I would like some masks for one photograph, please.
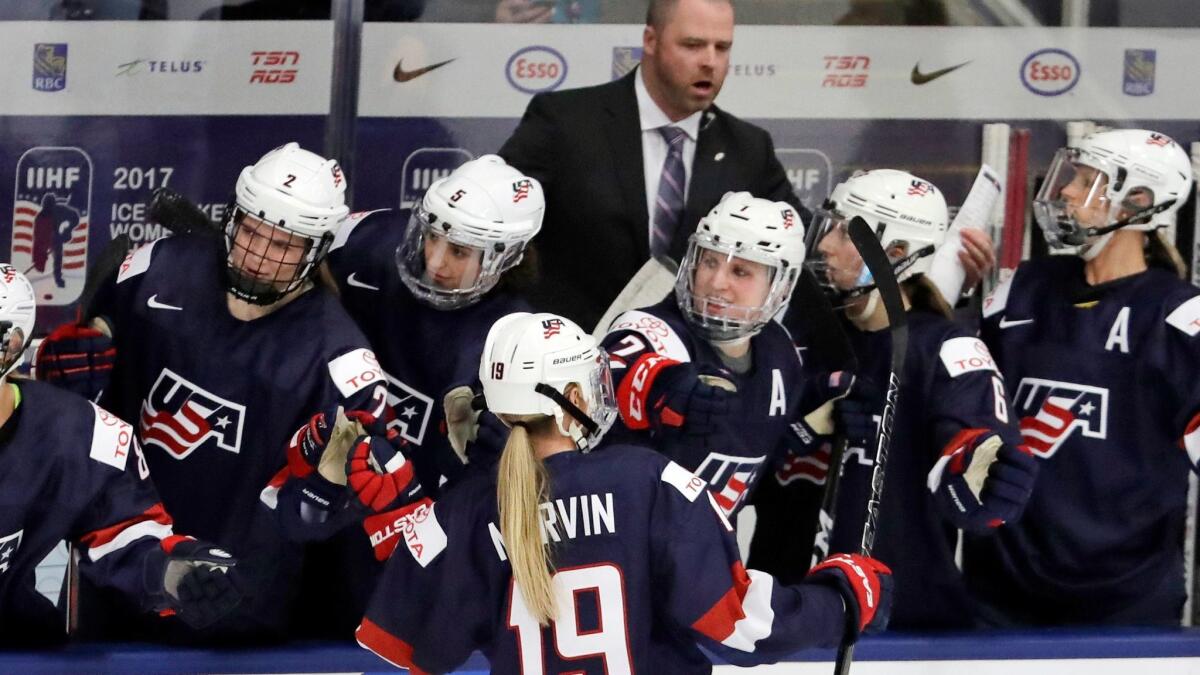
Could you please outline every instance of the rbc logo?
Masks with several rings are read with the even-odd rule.
[[[432,399],[385,372],[388,381],[387,388],[387,404],[394,412],[396,418],[388,422],[388,427],[399,432],[403,438],[417,445],[422,443],[433,409]]]
[[[239,452],[245,414],[245,406],[224,399],[209,392],[168,369],[164,368],[141,408],[140,428],[144,446],[156,445],[166,451],[171,458],[183,460],[210,439],[215,439],[219,448],[235,454]]]
[[[1020,419],[1020,429],[1023,439],[1036,456],[1047,458],[1052,456],[1077,428],[1087,438],[1105,439],[1107,430],[1107,414],[1109,393],[1107,389],[1065,382],[1035,378],[1025,378],[1020,383],[1014,397],[1014,406]]]
[[[37,91],[52,92],[64,90],[67,82],[67,63],[68,45],[64,43],[39,43],[34,45],[32,88]]]
[[[23,152],[17,163],[10,262],[19,269],[25,270],[40,305],[68,305],[77,299],[83,287],[88,253],[90,201],[92,189],[92,164],[89,156],[77,147],[36,147]]]
[[[400,194],[400,209],[414,208],[420,202],[424,193],[432,183],[446,177],[457,167],[475,158],[473,154],[463,148],[420,148],[409,155],[405,160],[402,167]]]
[[[511,56],[506,65],[506,75],[510,84],[521,92],[532,94],[553,90],[563,83],[567,74],[567,62],[561,53],[549,47],[543,46],[531,46],[518,51]]]
[[[1079,80],[1081,72],[1080,64],[1070,52],[1060,49],[1043,49],[1029,55],[1021,65],[1020,77],[1025,87],[1034,93],[1043,96],[1057,96],[1072,90]]]

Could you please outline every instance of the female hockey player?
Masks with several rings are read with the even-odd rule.
[[[677,275],[674,295],[650,307],[626,312],[614,320],[602,342],[612,359],[623,428],[615,430],[619,437],[647,443],[708,482],[724,512],[733,519],[765,471],[772,470],[790,426],[808,406],[809,388],[790,335],[772,318],[787,305],[798,278],[805,255],[804,226],[798,213],[787,203],[772,202],[743,193],[728,193],[698,225]]]
[[[421,673],[454,671],[475,649],[484,652],[496,673],[583,672],[603,669],[610,673],[698,673],[712,670],[702,647],[736,664],[773,662],[799,648],[837,644],[846,629],[854,635],[886,624],[890,593],[890,571],[874,559],[840,554],[825,561],[801,584],[789,587],[741,565],[731,528],[703,480],[655,452],[602,439],[616,415],[606,353],[573,322],[554,315],[518,313],[502,318],[489,330],[478,372],[489,409],[513,428],[496,468],[470,473],[436,505],[422,501],[397,518],[389,544],[395,548],[369,610],[357,632],[359,643],[395,664]]]
[[[983,533],[1019,518],[1037,474],[1036,461],[1023,445],[1015,421],[1010,414],[1004,383],[983,343],[951,320],[949,307],[925,274],[948,229],[948,212],[942,193],[930,183],[905,172],[885,169],[856,174],[836,187],[810,228],[810,266],[844,312],[846,332],[860,363],[857,380],[849,396],[836,402],[836,412],[848,440],[829,549],[835,553],[859,550],[874,465],[876,417],[882,410],[889,375],[891,346],[887,315],[870,275],[846,231],[853,217],[861,216],[879,237],[894,266],[908,317],[908,349],[892,436],[874,554],[895,570],[897,582],[892,627],[904,629],[946,629],[971,627],[974,620],[965,586],[954,559],[958,528]],[[781,537],[787,534],[761,527],[755,537]]]
[[[273,515],[259,505],[260,492],[286,463],[285,450],[294,431],[315,412],[337,405],[379,414],[385,402],[383,376],[365,338],[331,293],[313,283],[314,275],[349,211],[344,203],[345,181],[338,164],[290,143],[273,150],[240,173],[222,238],[198,234],[169,237],[136,249],[98,293],[95,307],[116,348],[116,364],[102,401],[121,418],[137,424],[151,473],[167,508],[181,528],[239,552],[242,566],[260,592],[210,633],[170,638],[260,640],[318,631],[326,615],[296,611],[300,628],[287,626],[297,599],[315,603],[311,593],[300,593],[301,548],[284,541]],[[129,629],[131,623],[93,615],[92,627]]]
[[[1179,624],[1185,596],[1183,538],[1188,470],[1200,462],[1200,291],[1180,279],[1183,264],[1154,222],[1176,212],[1189,195],[1193,181],[1188,155],[1170,137],[1146,130],[1114,130],[1090,134],[1075,148],[1060,148],[1033,203],[1038,223],[1052,248],[1079,246],[1077,255],[1058,255],[1026,262],[984,302],[983,334],[1014,393],[1013,402],[1025,442],[1040,459],[1042,479],[1020,523],[965,548],[964,568],[970,588],[994,611],[993,622],[1003,625],[1090,624]]]
[[[0,646],[25,647],[65,640],[65,620],[54,604],[35,589],[35,568],[63,539],[71,542],[80,554],[80,572],[94,583],[120,593],[132,609],[176,615],[191,626],[204,627],[237,605],[242,597],[229,571],[237,561],[219,548],[173,533],[172,522],[148,477],[144,459],[132,426],[82,398],[40,382],[8,377],[19,362],[33,329],[36,310],[33,289],[27,279],[11,265],[0,264]]]

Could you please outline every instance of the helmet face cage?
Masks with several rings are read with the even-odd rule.
[[[270,305],[298,288],[311,277],[332,243],[332,236],[311,237],[289,230],[284,223],[274,223],[261,213],[256,215],[248,212],[241,204],[234,204],[225,225],[226,263],[226,285],[229,292],[248,303],[259,305]]]
[[[396,252],[396,263],[402,281],[418,300],[437,309],[450,310],[474,304],[497,284],[503,274],[521,261],[525,247],[523,243],[487,241],[472,236],[462,228],[456,228],[452,222],[440,219],[422,204],[413,210],[402,242]]]
[[[737,340],[757,334],[788,303],[799,272],[799,266],[790,266],[778,257],[760,253],[721,241],[710,234],[698,232],[690,236],[688,249],[676,278],[675,291],[677,303],[688,322],[706,340],[717,343]],[[763,300],[757,304],[741,305],[711,297],[697,287],[697,275],[705,266],[738,264],[738,262],[767,267],[767,285]]]
[[[0,321],[0,349],[4,350],[0,354],[0,379],[5,376],[21,362],[28,338],[23,329],[8,321]]]
[[[1056,248],[1068,247],[1067,238],[1089,228],[1103,227],[1111,222],[1115,216],[1114,209],[1120,207],[1110,203],[1109,188],[1118,172],[1117,167],[1100,158],[1086,157],[1077,148],[1060,148],[1051,163],[1047,176],[1034,199],[1034,214],[1048,244]],[[1076,205],[1068,204],[1062,192],[1068,188],[1082,197]]]
[[[597,347],[596,365],[592,370],[587,383],[581,383],[583,397],[587,404],[587,415],[596,425],[596,430],[588,435],[592,444],[599,440],[611,427],[619,415],[611,373],[609,356],[603,348]]]
[[[32,286],[26,277],[10,264],[0,263],[0,381],[20,363],[29,338],[34,329],[36,316],[36,305]]]

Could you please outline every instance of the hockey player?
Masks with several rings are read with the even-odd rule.
[[[804,225],[795,209],[783,202],[771,202],[743,192],[727,194],[698,225],[677,275],[674,295],[650,307],[626,312],[613,321],[602,343],[612,358],[623,428],[616,431],[621,438],[649,444],[708,482],[726,515],[734,518],[763,474],[775,464],[790,425],[796,421],[810,394],[803,370],[788,332],[772,319],[788,302],[805,258]]]
[[[1177,211],[1187,198],[1193,182],[1188,156],[1176,142],[1161,133],[1133,129],[1098,132],[1084,138],[1077,148],[1060,148],[1033,203],[1038,222],[1051,247],[1079,246],[1078,255],[1053,256],[1026,262],[984,302],[983,334],[1013,392],[1014,411],[1026,443],[1040,459],[1042,478],[1021,522],[991,538],[967,543],[963,569],[971,588],[994,611],[993,622],[1003,625],[1095,624],[1179,624],[1185,596],[1183,548],[1187,471],[1200,463],[1200,291],[1182,280],[1177,254],[1154,222]]]
[[[282,637],[300,586],[301,548],[284,541],[272,513],[259,505],[260,492],[285,464],[285,449],[294,431],[315,412],[338,405],[379,415],[384,403],[383,376],[364,338],[332,295],[312,280],[348,211],[344,203],[345,181],[338,164],[290,143],[273,150],[240,173],[222,239],[200,234],[173,236],[135,250],[97,294],[95,306],[117,349],[116,362],[103,402],[124,419],[137,424],[149,467],[165,504],[180,527],[242,553],[242,567],[256,582],[260,593],[213,633],[172,638],[258,640]],[[302,627],[320,634],[321,619],[306,615]],[[364,541],[362,555],[371,555]]]
[[[394,414],[389,426],[409,443],[404,453],[412,458],[427,495],[435,496],[441,480],[460,474],[476,419],[470,408],[479,357],[487,329],[500,317],[529,307],[512,292],[522,276],[530,276],[529,244],[540,228],[546,201],[539,183],[510,167],[495,154],[469,161],[431,185],[411,214],[391,209],[353,215],[332,246],[329,262],[346,308],[367,335],[388,378],[389,402]]]
[[[35,590],[35,567],[65,538],[80,552],[80,572],[98,585],[114,589],[140,610],[172,614],[194,626],[205,626],[240,603],[240,593],[228,572],[237,561],[219,548],[173,533],[172,522],[149,480],[143,456],[131,426],[86,400],[42,383],[7,377],[19,362],[34,325],[35,301],[30,282],[11,265],[0,263],[0,645],[28,647],[63,640],[65,621],[53,604]]]
[[[907,172],[883,169],[859,173],[835,187],[824,207],[815,214],[810,236],[810,265],[844,311],[846,333],[860,362],[856,382],[849,395],[834,404],[848,442],[829,551],[852,552],[859,550],[873,474],[877,417],[884,405],[892,348],[886,313],[873,280],[846,231],[850,219],[860,215],[877,234],[894,265],[908,317],[908,350],[896,412],[874,553],[895,571],[897,582],[892,627],[903,629],[947,629],[972,627],[974,613],[955,561],[956,529],[985,533],[1017,519],[1030,495],[1038,465],[1021,438],[1006,397],[1004,381],[983,343],[952,321],[950,309],[926,276],[936,248],[944,242],[948,224],[947,204],[937,187]],[[768,527],[773,515],[760,505],[762,519],[755,538],[779,538],[787,535]],[[780,472],[787,473],[789,463],[804,461],[792,456]]]
[[[495,673],[590,672],[698,673],[712,670],[701,646],[731,662],[745,665],[776,661],[798,648],[835,645],[847,629],[853,635],[885,625],[890,601],[890,572],[874,559],[840,554],[825,561],[800,585],[788,587],[741,564],[730,525],[703,480],[662,455],[640,447],[611,443],[602,437],[616,415],[606,354],[576,324],[555,315],[517,313],[500,319],[489,332],[478,371],[489,409],[513,428],[498,464],[488,472],[470,472],[435,505],[422,501],[397,518],[379,542],[396,548],[358,633],[359,643],[395,664],[419,672],[452,672],[477,648],[487,656]]]

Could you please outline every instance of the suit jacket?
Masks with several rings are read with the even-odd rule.
[[[507,162],[542,182],[548,203],[543,228],[537,239],[543,275],[528,296],[537,309],[565,315],[589,331],[641,265],[649,258],[649,217],[647,213],[640,124],[634,84],[637,69],[619,80],[597,86],[536,95],[529,104],[521,122],[499,152]],[[809,223],[809,213],[801,206],[775,153],[769,133],[714,106],[704,113],[692,168],[685,211],[670,246],[670,256],[679,261],[686,251],[687,240],[699,221],[727,191],[748,191],[756,196],[792,203]]]

